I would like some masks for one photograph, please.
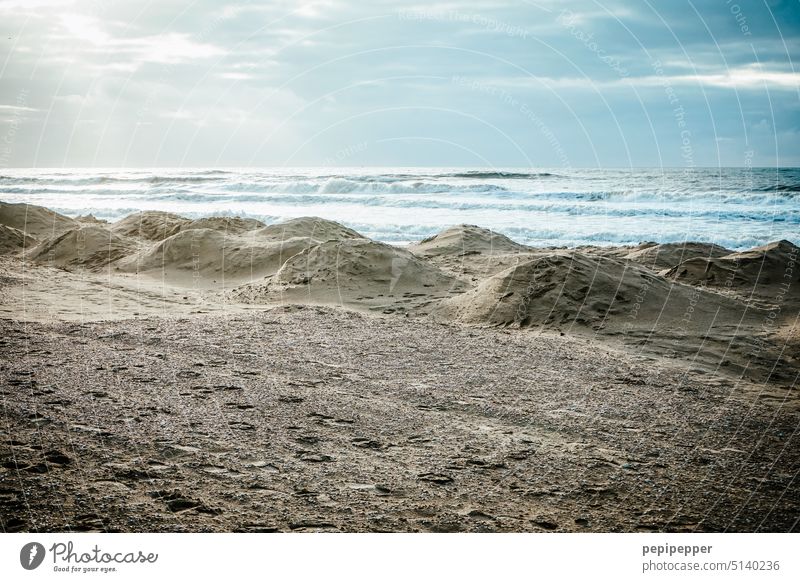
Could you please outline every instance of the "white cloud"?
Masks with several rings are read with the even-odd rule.
[[[800,90],[800,72],[767,70],[754,64],[715,73],[649,75],[645,76],[634,76],[622,78],[596,79],[589,76],[583,77],[556,77],[538,76],[495,79],[475,79],[479,82],[500,87],[528,87],[545,86],[551,88],[588,89],[607,89],[621,87],[654,87],[687,85],[745,90]]]
[[[625,80],[624,84],[639,86],[689,85],[711,87],[728,88],[740,90],[756,89],[785,90],[800,90],[800,73],[791,71],[782,71],[768,70],[754,64],[716,72],[709,72],[675,75],[632,77]]]
[[[108,29],[113,23],[100,21],[93,17],[77,14],[65,14],[60,17],[61,30],[66,34],[60,40],[77,41],[90,45],[90,52],[113,55],[113,61],[99,65],[99,69],[129,72],[135,70],[144,63],[174,64],[217,57],[227,54],[225,50],[209,43],[194,41],[189,34],[173,32],[136,37],[122,37],[111,34]],[[76,54],[86,50],[79,44],[73,49]]]
[[[224,79],[237,81],[250,80],[256,77],[253,75],[247,73],[235,72],[224,72],[219,75],[220,78]]]
[[[14,112],[20,112],[24,111],[29,112],[38,111],[37,109],[25,106],[5,105],[0,104],[0,110],[6,110]]]
[[[41,14],[41,9],[51,9],[57,7],[62,7],[74,4],[72,0],[5,0],[0,2],[0,13],[4,12],[11,13],[18,15],[22,14],[27,15],[34,15]]]

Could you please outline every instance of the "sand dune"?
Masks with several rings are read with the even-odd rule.
[[[227,280],[230,284],[247,282],[274,274],[288,258],[317,243],[311,239],[295,237],[282,241],[271,241],[252,235],[253,231],[239,235],[231,235],[207,228],[186,228],[136,255],[130,256],[120,261],[116,266],[122,272],[150,275],[180,285],[212,287]]]
[[[24,248],[28,248],[35,244],[35,239],[22,231],[13,227],[0,224],[0,254],[9,254],[18,252]]]
[[[361,234],[336,222],[316,217],[301,217],[270,225],[258,231],[259,235],[276,240],[283,240],[296,237],[305,237],[322,242],[333,240],[356,239],[365,239]]]
[[[705,373],[743,374],[755,379],[791,383],[800,369],[800,352],[797,348],[796,305],[787,304],[782,316],[775,319],[779,324],[766,328],[765,321],[771,322],[771,306],[754,306],[729,296],[671,281],[635,263],[618,259],[575,252],[560,251],[523,262],[489,278],[462,295],[443,300],[432,312],[437,319],[472,325],[542,329],[577,335],[584,335],[645,354],[682,361]]]
[[[680,243],[648,244],[625,255],[624,258],[634,261],[655,271],[660,271],[674,267],[684,261],[695,258],[715,258],[729,255],[732,251],[715,244],[691,242]]]
[[[42,207],[23,203],[10,203],[0,202],[0,224],[18,229],[27,235],[37,238],[41,238],[58,234],[69,228],[76,226],[76,222],[72,219]]]
[[[471,225],[459,225],[449,228],[434,236],[408,247],[411,252],[431,262],[450,274],[474,285],[491,276],[535,255],[538,251],[515,242],[505,236],[487,229]]]
[[[689,259],[670,269],[666,274],[667,278],[695,285],[701,285],[723,289],[734,290],[743,295],[754,294],[774,294],[778,292],[775,287],[786,286],[786,292],[800,295],[800,248],[787,241],[783,240],[742,252],[732,253],[721,257]]]
[[[184,226],[182,230],[193,229],[210,229],[231,234],[237,234],[262,228],[265,226],[263,222],[255,219],[238,217],[210,217],[194,220]]]
[[[158,292],[172,309],[192,310],[190,303],[202,295],[202,309],[268,306],[289,303],[338,305],[354,310],[433,317],[439,321],[469,325],[526,328],[590,336],[658,357],[682,359],[710,371],[722,368],[754,377],[786,381],[800,366],[797,321],[800,269],[795,265],[799,249],[785,240],[737,254],[701,243],[655,245],[647,243],[634,248],[533,249],[477,226],[459,225],[406,249],[375,242],[338,223],[310,216],[267,226],[254,220],[226,216],[195,220],[161,212],[142,212],[110,225],[90,221],[81,223],[35,206],[3,205],[3,219],[16,224],[24,212],[41,234],[57,225],[63,231],[36,246],[27,256],[38,264],[69,269],[106,270],[95,288],[60,280],[60,296],[49,291],[46,275],[38,279],[37,301],[58,305],[50,312],[91,318],[91,305],[98,305],[97,318],[107,318],[116,304],[122,313],[137,313],[136,300],[146,286],[150,291],[141,308],[146,313],[158,304]],[[4,225],[5,244],[11,251],[27,240],[11,225]],[[118,296],[116,303],[107,300],[111,285]],[[71,310],[68,294],[80,293]],[[748,298],[755,289],[758,301]],[[94,302],[87,299],[93,293],[99,296]]]
[[[110,228],[114,232],[123,236],[135,237],[150,241],[158,241],[163,240],[179,232],[184,225],[191,223],[189,219],[171,213],[156,211],[146,211],[130,215],[112,224]]]
[[[575,324],[587,326],[598,326],[612,319],[629,316],[634,305],[636,317],[651,320],[661,312],[668,298],[675,303],[694,291],[686,286],[675,286],[641,266],[607,257],[595,256],[577,252],[559,251],[528,260],[492,276],[465,294],[445,301],[436,313],[459,322],[523,327],[544,325],[569,326]]]
[[[321,304],[334,304],[390,311],[405,311],[464,287],[458,280],[403,249],[365,239],[346,239],[329,241],[306,249],[290,258],[266,284],[242,289],[238,296],[242,299],[255,302],[276,301],[310,302]]]
[[[159,231],[159,220],[167,220],[177,232],[136,254],[121,260],[116,266],[122,272],[150,275],[180,285],[212,287],[226,283],[227,286],[252,282],[275,274],[289,258],[328,239],[362,239],[358,233],[336,223],[316,218],[303,218],[268,226],[256,220],[236,217],[213,217],[190,221],[173,216],[163,217],[154,216],[155,222],[144,233],[151,238]]]
[[[97,219],[92,213],[87,215],[81,215],[77,216],[74,220],[80,223],[86,224],[107,225],[109,224],[107,220],[103,219]]]
[[[453,256],[460,256],[472,254],[495,254],[518,253],[531,250],[530,248],[513,241],[506,236],[478,226],[462,224],[447,229],[418,243],[409,246],[409,250],[418,256],[431,257],[446,255]]]
[[[134,252],[136,247],[134,242],[99,225],[82,225],[70,229],[57,236],[47,239],[33,249],[28,256],[31,260],[50,266],[69,268],[81,267],[92,270],[104,267]]]

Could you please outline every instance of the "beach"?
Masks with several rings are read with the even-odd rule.
[[[798,426],[800,275],[798,248],[786,239],[740,251],[709,243],[648,243],[620,246],[533,247],[477,225],[456,225],[411,244],[389,245],[328,219],[304,217],[268,224],[253,218],[225,216],[194,218],[150,210],[110,221],[87,216],[71,217],[31,204],[0,204],[0,281],[4,438],[0,446],[0,504],[4,531],[796,531],[800,500],[796,479],[800,458],[791,441]]]

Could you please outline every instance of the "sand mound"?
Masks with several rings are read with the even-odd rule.
[[[296,237],[282,241],[265,241],[248,236],[232,235],[208,228],[188,228],[171,236],[144,252],[121,261],[118,266],[121,271],[152,275],[179,284],[205,285],[221,284],[223,280],[240,283],[274,274],[288,258],[315,244],[313,240]]]
[[[10,254],[35,245],[35,240],[20,230],[6,225],[0,224],[0,254]]]
[[[251,231],[265,227],[264,223],[256,219],[237,217],[209,217],[191,221],[191,222],[183,227],[183,230],[190,229],[210,229],[226,233],[235,234]]]
[[[123,233],[158,242],[153,247],[121,261],[117,266],[121,272],[144,274],[157,277],[178,285],[213,287],[223,283],[237,285],[274,275],[289,258],[326,240],[364,240],[358,233],[334,222],[317,218],[302,218],[268,226],[257,220],[238,217],[213,217],[191,220],[172,214],[160,212],[142,212],[126,218],[113,225],[114,232]]]
[[[593,341],[602,336],[620,345],[663,358],[671,358],[715,374],[721,369],[753,378],[791,381],[799,363],[788,354],[763,327],[771,312],[758,306],[748,305],[734,297],[668,280],[637,264],[625,260],[577,252],[561,251],[529,260],[497,274],[462,295],[443,300],[432,312],[435,318],[467,324],[541,328],[564,333],[588,334]]]
[[[686,260],[696,258],[716,258],[731,254],[730,250],[715,244],[694,242],[685,242],[683,243],[670,243],[650,245],[636,250],[625,255],[624,258],[631,260],[656,271],[660,271],[674,267]]]
[[[0,224],[14,228],[21,231],[27,235],[37,238],[43,238],[61,233],[66,229],[76,226],[76,222],[72,219],[42,207],[23,203],[10,203],[0,202]]]
[[[300,284],[312,286],[318,284],[328,287],[332,284],[336,286],[347,286],[358,285],[362,278],[371,285],[385,286],[387,291],[420,287],[432,287],[450,283],[450,279],[439,270],[420,260],[407,251],[381,243],[367,240],[352,240],[350,241],[329,241],[311,248],[295,256],[284,265],[276,275],[278,281],[288,284]]]
[[[139,238],[152,241],[161,241],[177,233],[186,225],[192,223],[189,219],[170,213],[158,211],[146,211],[130,215],[113,224],[110,229],[119,235]]]
[[[790,285],[789,292],[800,293],[800,248],[788,241],[783,240],[742,252],[733,253],[717,258],[696,258],[687,260],[669,270],[666,274],[668,278],[690,284],[736,290],[741,293],[771,293],[770,288],[780,285]]]
[[[596,323],[603,319],[607,312],[617,310],[621,301],[627,302],[645,285],[655,285],[659,295],[666,292],[669,284],[639,266],[626,266],[623,262],[608,258],[565,252],[550,254],[524,262],[499,273],[483,282],[474,289],[460,296],[447,300],[437,311],[440,315],[466,323],[478,324],[527,326],[555,323]]]
[[[497,254],[527,252],[532,249],[515,242],[504,235],[473,225],[463,224],[449,228],[434,236],[423,240],[416,244],[409,246],[409,250],[420,256],[433,257],[445,255],[488,254]]]
[[[75,217],[75,221],[82,223],[88,224],[92,224],[103,225],[108,224],[108,220],[100,219],[96,218],[92,213],[87,215],[82,215]]]
[[[29,258],[37,262],[51,266],[64,267],[81,267],[89,269],[95,269],[105,266],[134,252],[135,246],[132,242],[100,226],[92,225],[85,225],[72,228],[61,234],[45,241],[32,250]]]
[[[352,239],[326,242],[304,250],[286,261],[279,271],[263,285],[253,286],[241,290],[239,298],[254,302],[308,302],[320,304],[338,304],[361,309],[381,309],[387,312],[415,309],[437,298],[446,297],[450,291],[463,287],[460,282],[436,267],[418,258],[408,251],[366,239]]]
[[[438,315],[450,320],[473,324],[528,326],[570,326],[575,324],[616,333],[637,328],[645,328],[657,321],[661,327],[701,328],[711,322],[713,314],[721,305],[726,309],[738,309],[730,300],[683,285],[676,285],[638,265],[612,258],[565,251],[551,254],[527,261],[495,275],[463,295],[446,300],[436,311]],[[681,321],[688,311],[691,316]]]
[[[284,222],[270,225],[257,231],[258,235],[277,240],[284,240],[296,237],[310,238],[322,242],[333,240],[364,239],[359,233],[336,222],[316,217],[301,217]]]

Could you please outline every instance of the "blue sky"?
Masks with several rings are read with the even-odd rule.
[[[793,1],[706,0],[569,2],[512,0],[429,2],[314,0],[224,3],[210,0],[153,2],[26,0],[0,0],[3,53],[0,63],[0,166],[333,166],[637,166],[800,165],[800,3]]]

